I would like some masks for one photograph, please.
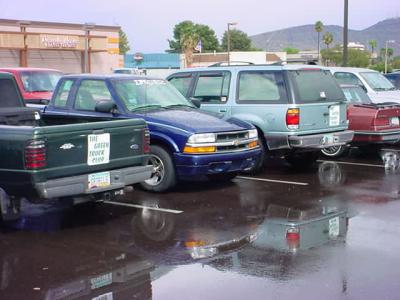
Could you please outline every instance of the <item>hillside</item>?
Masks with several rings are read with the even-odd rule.
[[[303,25],[255,35],[250,37],[254,47],[260,48],[269,51],[278,51],[288,46],[297,48],[303,50],[317,49],[317,34],[314,29],[314,25]],[[377,40],[378,45],[378,49],[383,48],[386,40],[396,40],[396,43],[390,45],[390,47],[395,48],[395,55],[400,55],[400,18],[393,18],[379,22],[376,24],[363,30],[349,30],[349,42],[359,42],[369,47],[368,41],[372,39]],[[324,32],[331,32],[334,38],[333,45],[342,43],[343,33],[343,27],[335,25],[326,25],[321,35],[321,41]],[[321,48],[325,48],[325,44],[321,43]]]

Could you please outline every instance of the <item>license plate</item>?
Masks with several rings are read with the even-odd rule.
[[[96,277],[90,279],[91,288],[92,290],[96,289],[112,284],[112,273],[107,273],[100,276]]]
[[[333,144],[334,142],[334,136],[332,135],[324,135],[323,139],[322,140],[322,144],[325,145]]]
[[[110,149],[110,133],[105,133],[103,134],[94,134],[88,135],[88,152],[87,165],[97,165],[109,163]]]
[[[89,189],[102,188],[110,186],[111,182],[110,177],[110,172],[102,172],[98,173],[88,174],[88,187]]]
[[[339,217],[337,217],[329,219],[329,236],[331,237],[335,237],[339,236],[339,231],[340,227],[339,222]]]
[[[340,122],[340,106],[338,105],[333,105],[329,107],[329,126],[339,126]]]
[[[102,295],[100,295],[96,297],[92,298],[92,300],[113,300],[113,294],[114,293],[110,292]]]
[[[398,117],[392,117],[390,120],[391,125],[395,125],[398,126],[400,125],[400,121]]]

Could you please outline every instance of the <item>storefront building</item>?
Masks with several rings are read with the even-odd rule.
[[[0,67],[37,67],[58,69],[66,73],[80,73],[84,72],[95,73],[111,73],[112,69],[123,66],[123,59],[119,52],[119,26],[104,26],[91,23],[78,24],[13,20],[5,19],[0,19]]]

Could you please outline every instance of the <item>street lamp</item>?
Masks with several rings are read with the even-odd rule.
[[[83,71],[84,73],[88,73],[90,68],[89,65],[89,38],[90,30],[94,29],[95,27],[95,23],[84,23],[83,28],[83,29],[85,32],[85,40],[84,59],[84,66]]]
[[[388,43],[395,43],[395,41],[393,40],[387,40],[385,43],[385,74],[387,74],[387,70],[388,56]]]
[[[231,44],[230,37],[230,26],[234,26],[237,25],[237,22],[230,22],[228,23],[227,24],[228,28],[227,33],[227,44],[228,60],[228,65],[230,65],[230,49],[231,47],[230,42]]]

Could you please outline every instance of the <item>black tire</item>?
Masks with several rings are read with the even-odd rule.
[[[141,183],[141,186],[144,190],[154,192],[163,192],[168,190],[172,188],[176,185],[177,181],[176,173],[172,158],[169,152],[162,147],[155,145],[150,145],[150,157],[149,164],[154,165],[156,169],[154,171],[151,178]]]
[[[6,192],[2,189],[0,187],[0,221],[6,222],[7,221],[14,221],[19,219],[21,215],[20,214],[20,201],[16,201],[21,199],[10,199]]]
[[[316,165],[316,161],[318,158],[319,152],[303,152],[299,153],[292,153],[285,156],[285,160],[294,168],[300,170],[309,169],[315,166]]]
[[[211,174],[207,176],[210,181],[219,182],[227,182],[233,179],[237,176],[237,174],[236,172],[232,172],[230,173],[212,174]]]
[[[254,175],[261,172],[263,170],[266,163],[268,152],[268,150],[265,139],[263,137],[259,131],[259,143],[261,151],[261,155],[260,156],[257,160],[252,168],[244,171],[243,173]]]
[[[321,153],[325,156],[332,158],[336,158],[340,157],[344,155],[348,152],[348,147],[344,145],[340,145],[342,146],[334,146],[322,149],[321,148]]]

